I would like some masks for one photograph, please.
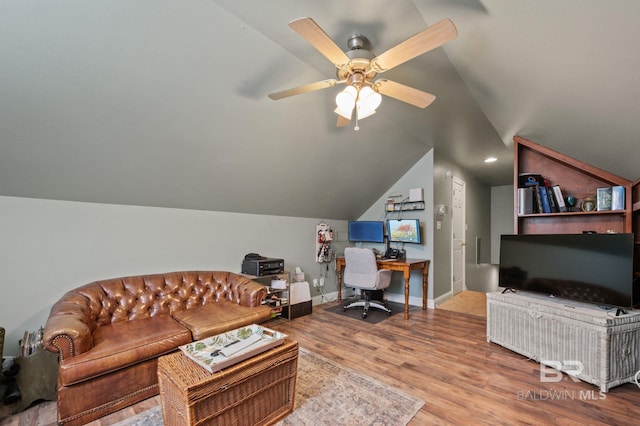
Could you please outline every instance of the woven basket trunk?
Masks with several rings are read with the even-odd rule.
[[[640,369],[640,354],[637,349],[640,344],[640,314],[637,310],[621,316],[615,316],[615,312],[605,311],[594,305],[534,294],[513,294],[487,293],[487,340],[501,345],[534,360],[544,363],[553,362],[552,366],[562,363],[568,363],[571,368],[578,360],[583,371],[575,377],[600,387],[601,392],[608,392],[609,388],[633,381],[635,373]]]
[[[165,426],[182,425],[268,425],[276,422],[293,411],[298,354],[298,343],[286,338],[283,344],[275,348],[215,373],[210,373],[179,351],[160,358],[158,362],[158,376],[163,416]]]

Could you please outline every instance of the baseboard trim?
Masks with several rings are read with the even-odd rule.
[[[436,298],[435,302],[435,306],[437,306],[452,298],[453,296],[452,290]]]
[[[339,292],[335,291],[336,292],[326,293],[323,297],[322,295],[312,296],[312,302],[313,306],[336,301]],[[385,296],[388,301],[405,304],[404,295],[395,293],[385,293]],[[422,306],[422,297],[409,296],[409,305],[420,307]],[[354,296],[354,293],[350,290],[342,290],[342,296],[343,300]],[[427,299],[427,308],[434,309],[437,304],[435,303],[433,299]],[[440,303],[447,299],[437,302]]]

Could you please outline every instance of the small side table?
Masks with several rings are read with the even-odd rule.
[[[282,273],[260,276],[244,274],[241,274],[267,287],[268,291],[266,302],[272,309],[275,313],[274,318],[279,317],[291,321],[291,311],[290,306],[291,302],[290,297],[291,297],[290,290],[290,274],[287,270]],[[277,289],[270,286],[273,280],[286,280],[286,287]],[[273,295],[279,298],[275,305],[272,300],[268,299]],[[286,303],[280,302],[283,297],[287,299]]]

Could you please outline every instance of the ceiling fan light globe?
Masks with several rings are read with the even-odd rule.
[[[362,109],[358,108],[357,112],[357,116],[359,120],[366,118],[376,113],[376,110],[374,109]]]
[[[353,110],[356,100],[357,94],[357,90],[352,86],[347,86],[345,89],[336,95],[336,104],[339,109],[344,112]]]
[[[375,92],[371,87],[365,85],[360,91],[359,99],[358,104],[360,108],[367,110],[376,110],[381,103],[382,97],[379,93]]]

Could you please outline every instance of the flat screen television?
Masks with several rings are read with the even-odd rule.
[[[349,241],[354,242],[365,242],[384,243],[384,223],[381,221],[348,221],[348,231]]]
[[[387,219],[387,233],[389,242],[410,243],[421,244],[422,242],[420,228],[420,223],[418,219]]]
[[[558,297],[608,306],[628,308],[638,305],[640,294],[634,282],[633,266],[634,234],[546,234],[544,235],[502,235],[500,248],[499,287],[536,292]]]

